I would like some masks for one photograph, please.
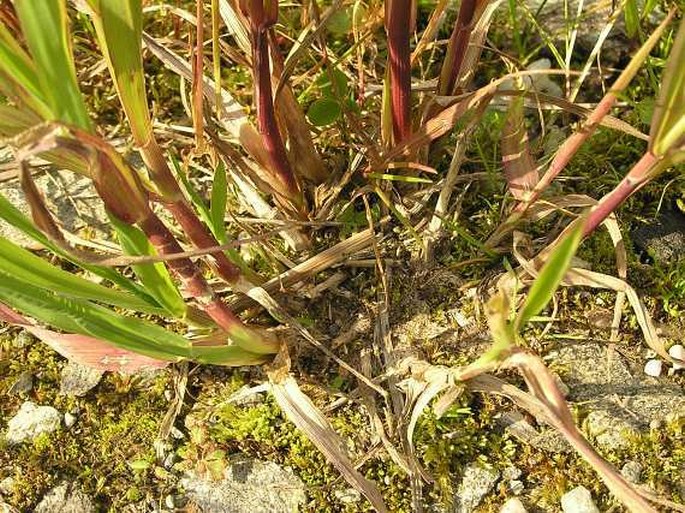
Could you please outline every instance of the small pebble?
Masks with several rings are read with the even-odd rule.
[[[172,511],[175,510],[175,500],[173,495],[167,495],[165,498],[165,503],[166,507],[172,510]]]
[[[15,485],[15,479],[11,476],[9,476],[0,481],[0,494],[9,495],[13,493]]]
[[[12,346],[17,349],[22,349],[27,347],[33,343],[36,339],[29,332],[25,331],[21,331],[17,336],[12,339]]]
[[[517,498],[511,498],[504,504],[500,510],[500,513],[527,513],[525,508],[522,502]]]
[[[13,395],[17,395],[27,393],[31,391],[33,387],[33,377],[31,373],[27,371],[23,371],[18,377],[14,383],[13,383],[8,391],[9,394]]]
[[[586,488],[582,486],[579,486],[563,495],[561,499],[561,506],[564,513],[600,513],[592,498],[590,491]]]
[[[502,472],[502,478],[506,480],[515,480],[521,477],[522,473],[522,470],[515,466],[511,466],[506,468]]]
[[[185,437],[184,433],[174,426],[173,428],[172,426],[170,433],[173,438],[179,440],[185,438]]]
[[[520,495],[525,490],[525,486],[523,482],[520,480],[511,480],[508,485],[509,490],[512,494],[516,495]]]
[[[661,375],[663,364],[661,360],[653,359],[646,362],[644,369],[644,373],[650,376],[654,377],[658,377]]]
[[[171,470],[176,461],[176,457],[175,453],[171,452],[165,458],[163,463],[163,467],[167,470]]]
[[[353,488],[349,488],[341,490],[335,490],[334,493],[335,498],[344,504],[354,504],[359,502],[362,498],[360,492]]]
[[[669,348],[668,352],[671,357],[678,360],[685,362],[685,348],[682,344],[677,344]],[[685,364],[673,363],[673,370],[678,370],[685,369]]]
[[[628,461],[621,469],[621,475],[628,481],[634,484],[639,484],[642,471],[642,465],[636,461]]]
[[[72,427],[76,422],[78,417],[68,412],[64,414],[64,423],[66,428],[68,429]]]

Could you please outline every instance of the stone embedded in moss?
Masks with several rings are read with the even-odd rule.
[[[28,401],[21,405],[19,412],[8,422],[8,430],[6,434],[6,440],[10,445],[19,444],[25,441],[34,439],[40,435],[53,432],[60,427],[62,416],[55,408],[48,406],[38,406],[32,402]]]

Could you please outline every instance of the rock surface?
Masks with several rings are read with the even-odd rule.
[[[6,439],[9,444],[18,444],[36,437],[41,434],[53,432],[59,428],[62,418],[61,414],[54,408],[49,406],[38,406],[28,400],[27,402],[23,403],[18,413],[8,422],[8,427]]]
[[[586,488],[582,486],[579,486],[563,495],[561,499],[561,506],[564,513],[600,513],[592,498],[590,491]]]
[[[31,373],[27,371],[22,372],[11,386],[8,393],[14,395],[18,395],[27,393],[31,391],[33,387],[33,377]]]
[[[643,469],[641,464],[636,461],[628,461],[621,469],[621,475],[628,481],[634,484],[638,484],[640,482]]]
[[[522,502],[517,498],[511,498],[504,504],[500,510],[500,513],[528,513]]]
[[[65,483],[54,488],[44,496],[35,509],[35,513],[95,513],[96,509],[89,497],[81,491]]]
[[[36,173],[34,178],[37,188],[44,194],[48,207],[60,221],[64,229],[72,233],[77,233],[84,228],[95,231],[98,236],[103,237],[111,230],[109,222],[102,203],[95,191],[89,178],[65,171],[52,170],[48,172]],[[31,215],[22,190],[17,180],[13,180],[2,183],[2,194],[16,207],[26,215]],[[32,247],[36,246],[36,242],[18,230],[0,220],[0,234],[15,243],[23,246]]]
[[[61,373],[60,388],[60,394],[80,397],[85,395],[98,384],[103,375],[102,371],[93,369],[77,363],[69,361],[62,369]]]
[[[495,470],[486,468],[475,462],[468,465],[465,469],[463,478],[457,490],[454,500],[454,513],[470,513],[494,487],[500,476],[499,472]]]
[[[631,237],[637,249],[643,251],[656,262],[663,265],[673,264],[685,256],[685,214],[674,208],[660,213],[655,221],[634,231]]]
[[[569,400],[584,403],[590,411],[585,420],[585,427],[600,447],[611,450],[625,447],[628,440],[627,435],[640,433],[649,429],[650,424],[659,423],[685,416],[685,394],[683,388],[658,379],[646,376],[639,372],[634,376],[622,355],[608,346],[599,344],[564,345],[560,350],[548,354],[547,358],[570,387]]]
[[[222,481],[213,481],[189,474],[184,477],[180,483],[186,493],[187,498],[198,507],[200,511],[207,513],[290,513],[298,510],[306,498],[304,484],[290,472],[273,463],[254,460],[241,460],[232,463],[226,470]]]

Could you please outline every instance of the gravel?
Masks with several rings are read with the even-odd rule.
[[[504,504],[500,510],[500,513],[527,513],[527,511],[520,499],[516,498],[511,498]]]

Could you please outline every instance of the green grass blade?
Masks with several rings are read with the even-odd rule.
[[[650,136],[650,149],[656,156],[662,156],[676,146],[685,144],[685,21],[681,21],[679,29],[671,50],[667,63],[662,75],[662,83],[658,99],[655,104]]]
[[[152,137],[152,125],[147,102],[142,57],[142,0],[100,0],[93,3],[94,11],[93,20],[97,33],[101,49],[106,59],[119,96],[136,141],[142,145]]]
[[[54,119],[76,125],[90,131],[91,125],[83,99],[77,83],[75,68],[71,48],[66,5],[66,0],[15,0],[15,6],[27,44],[35,64],[42,93]]]
[[[104,307],[82,300],[73,299],[51,293],[30,283],[18,279],[12,275],[0,272],[0,300],[26,315],[51,326],[67,332],[91,336],[109,342],[117,347],[159,359],[182,358],[190,357],[190,343],[184,337],[155,324],[138,318],[124,316]]]
[[[583,230],[585,222],[581,222],[576,225],[559,243],[552,252],[533,283],[523,306],[517,316],[515,323],[515,331],[519,331],[529,320],[543,310],[550,300],[561,282],[569,267],[572,259],[582,239]]]
[[[123,308],[152,313],[161,313],[162,309],[152,309],[147,302],[136,296],[103,286],[63,270],[49,263],[41,258],[0,236],[0,270],[17,278],[53,292],[76,298],[96,301]]]
[[[182,336],[150,322],[133,317],[124,316],[104,307],[85,301],[53,294],[30,283],[20,280],[15,276],[0,271],[0,302],[7,304],[18,311],[39,321],[66,332],[93,337],[109,343],[115,347],[161,360],[191,359],[201,363],[236,366],[260,364],[270,360],[272,356],[252,353],[234,345],[223,345],[211,346],[201,345],[193,346],[191,342]]]
[[[158,263],[133,265],[134,271],[148,293],[171,314],[177,318],[184,318],[188,308],[164,264],[158,261]],[[120,243],[125,253],[129,255],[155,255],[156,253],[145,235],[137,228],[118,220],[115,216],[110,216],[110,221],[115,229]]]
[[[121,275],[111,268],[88,264],[79,261],[48,240],[46,236],[36,228],[26,216],[21,212],[0,193],[0,218],[57,255],[92,273],[105,279],[132,293],[143,300],[148,306],[144,309],[139,307],[139,310],[154,313],[159,310],[159,304],[150,296],[135,282]]]
[[[4,25],[0,24],[0,62],[3,72],[17,85],[22,88],[25,93],[22,98],[29,107],[33,109],[42,116],[49,116],[50,110],[45,103],[42,93],[38,75],[35,68],[34,64],[29,56],[21,47]]]
[[[217,166],[214,174],[210,205],[211,222],[210,226],[214,235],[221,244],[226,243],[226,232],[224,218],[226,210],[227,200],[227,179],[225,166],[221,160]]]

